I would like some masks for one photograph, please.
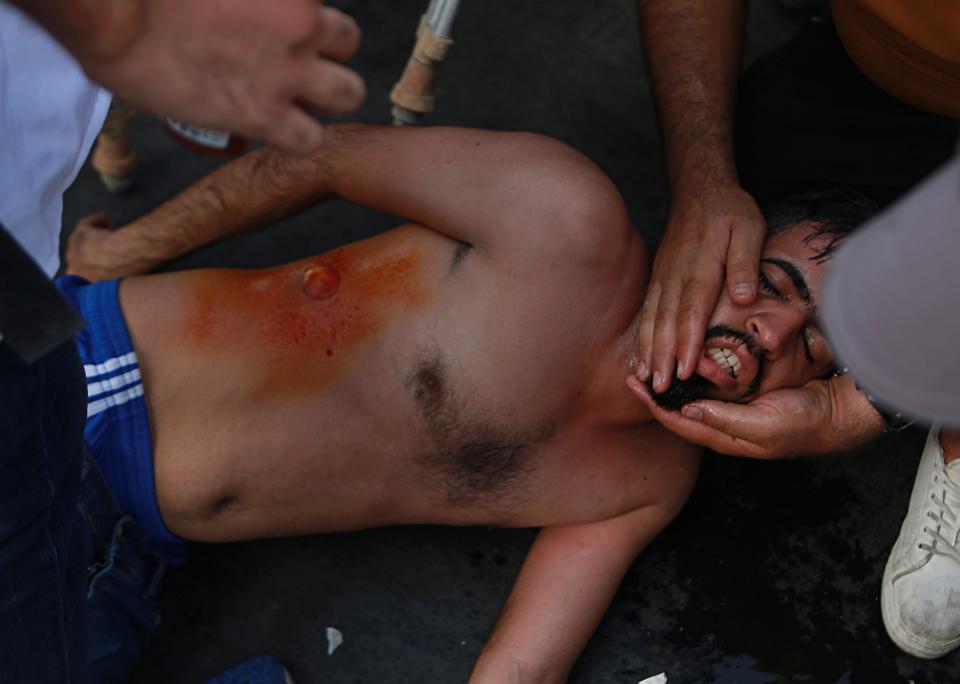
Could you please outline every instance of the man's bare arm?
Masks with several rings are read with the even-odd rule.
[[[188,187],[150,212],[117,230],[113,230],[106,214],[94,214],[80,220],[69,237],[66,253],[66,272],[83,276],[91,281],[146,273],[167,262],[205,245],[244,231],[260,228],[297,213],[331,194],[330,187],[324,176],[316,172],[316,164],[305,158],[286,158],[271,149],[260,149],[226,164]]]
[[[469,684],[548,684],[565,682],[571,668],[602,618],[626,571],[640,552],[674,516],[676,511],[650,506],[607,521],[543,528],[527,557],[504,609],[475,667]]]
[[[656,390],[665,390],[676,365],[678,377],[687,378],[695,371],[707,322],[725,279],[734,301],[747,305],[755,298],[759,253],[765,234],[765,225],[754,200],[740,188],[733,155],[733,123],[735,88],[741,58],[746,7],[746,0],[638,0],[643,36],[657,101],[666,154],[671,197],[669,226],[657,253],[642,318],[638,346],[641,380],[653,375]]]
[[[548,527],[541,530],[522,567],[506,605],[475,667],[469,684],[549,684],[565,682],[571,668],[602,618],[625,573],[636,557],[682,509],[694,487],[699,469],[701,449],[677,439],[672,447],[663,446],[659,456],[665,468],[651,468],[650,473],[660,472],[655,481],[646,483],[658,495],[656,502],[610,519],[596,522]]]
[[[510,133],[460,128],[412,128],[343,126],[334,131],[330,147],[324,145],[314,157],[326,167],[336,194],[357,203],[413,220],[484,251],[499,251],[528,256],[549,255],[554,248],[588,256],[592,249],[608,254],[609,245],[598,245],[599,240],[632,234],[621,197],[612,182],[590,160],[563,143],[538,134]],[[546,237],[541,229],[546,225],[550,233]]]
[[[350,125],[327,128],[323,144],[308,157],[287,157],[270,150],[259,150],[220,168],[137,221],[113,233],[102,227],[103,217],[90,217],[78,226],[67,249],[68,270],[88,277],[109,277],[141,273],[206,243],[286,217],[331,194],[412,220],[483,250],[501,250],[514,254],[550,254],[553,247],[570,251],[570,241],[576,241],[576,252],[588,258],[591,249],[608,250],[594,231],[603,231],[603,239],[632,235],[620,195],[608,178],[585,157],[557,141],[537,135],[454,128],[421,129]],[[550,239],[531,227],[549,225]]]

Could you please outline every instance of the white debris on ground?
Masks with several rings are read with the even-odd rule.
[[[665,673],[660,673],[638,682],[638,684],[667,684],[667,678]]]
[[[328,646],[327,650],[328,656],[332,655],[335,651],[343,642],[343,635],[339,630],[333,627],[326,627],[326,637],[328,642]]]

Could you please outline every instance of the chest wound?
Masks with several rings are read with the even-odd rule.
[[[302,287],[305,294],[312,299],[321,300],[329,298],[338,290],[340,283],[340,276],[337,270],[331,266],[322,265],[310,269],[305,272],[303,278]]]

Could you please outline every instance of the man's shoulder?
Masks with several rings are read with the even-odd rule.
[[[525,134],[525,160],[504,172],[509,176],[510,200],[505,206],[509,229],[498,235],[507,239],[497,241],[496,246],[507,257],[516,256],[569,267],[573,265],[609,264],[631,248],[642,247],[642,242],[632,226],[621,194],[610,178],[586,156],[563,142],[544,136]]]
[[[651,419],[627,433],[622,447],[631,451],[633,457],[638,463],[638,469],[643,471],[643,478],[655,487],[685,492],[684,499],[695,483],[699,472],[703,448],[685,440],[667,429],[655,420]]]
[[[612,426],[580,430],[562,431],[552,445],[554,450],[544,462],[558,468],[553,479],[555,489],[577,493],[567,495],[564,500],[567,507],[578,511],[581,519],[596,521],[617,517],[645,508],[657,507],[668,520],[680,509],[692,490],[699,471],[700,449],[672,436],[654,422],[648,424]]]

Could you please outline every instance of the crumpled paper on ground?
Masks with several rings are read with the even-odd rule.
[[[328,643],[328,648],[327,650],[328,656],[332,655],[335,651],[343,642],[343,635],[339,630],[333,627],[326,627],[326,636]]]

